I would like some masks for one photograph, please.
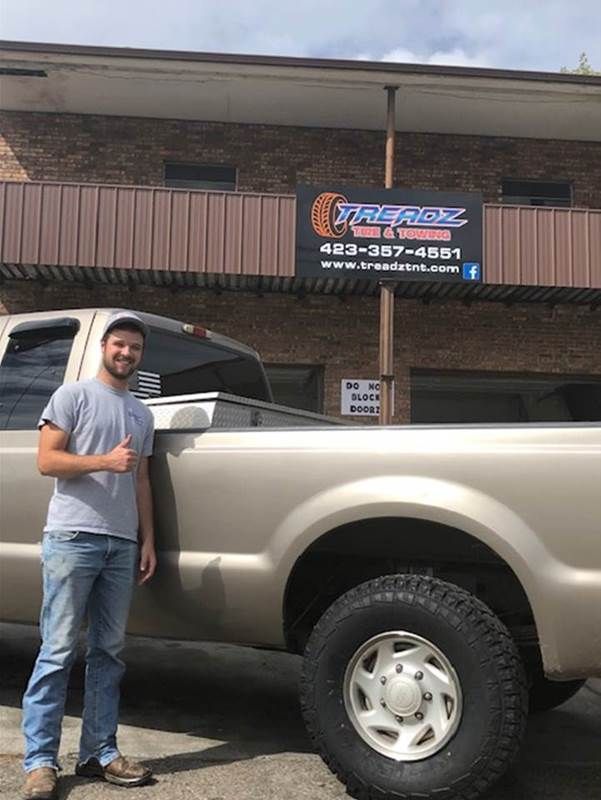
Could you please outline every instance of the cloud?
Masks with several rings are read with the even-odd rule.
[[[440,64],[557,71],[563,66],[576,66],[580,51],[587,51],[592,66],[601,69],[601,4],[596,0],[488,0],[487,4],[479,0],[370,0],[360,8],[346,0],[297,0],[286,4],[278,0],[225,0],[172,0],[167,4],[162,0],[50,0],[0,0],[2,37],[8,39],[220,52],[351,58],[367,54],[370,59],[404,61],[427,64]]]
[[[396,48],[384,54],[379,60],[386,62],[394,62],[414,64],[417,63],[435,65],[477,67],[490,67],[491,65],[487,58],[482,54],[468,55],[462,48],[456,47],[451,50],[446,51],[442,50],[438,50],[425,56],[420,56],[412,51],[404,48]]]

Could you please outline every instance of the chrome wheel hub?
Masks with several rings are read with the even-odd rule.
[[[410,715],[415,714],[418,710],[422,702],[422,695],[416,681],[408,676],[393,678],[386,687],[384,694],[384,698],[386,705],[393,713],[404,717]]]
[[[392,631],[377,635],[362,645],[351,658],[345,674],[343,692],[347,713],[358,734],[377,752],[397,761],[413,761],[428,758],[440,750],[454,734],[461,718],[462,698],[460,683],[454,668],[444,654],[431,642],[414,634],[402,631]]]

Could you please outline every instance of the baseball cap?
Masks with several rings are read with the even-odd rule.
[[[107,321],[103,329],[102,335],[102,339],[113,329],[127,323],[136,327],[139,329],[145,339],[149,336],[149,329],[139,316],[132,312],[126,311],[120,311],[112,314]]]

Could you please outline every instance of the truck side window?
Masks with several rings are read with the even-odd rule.
[[[40,330],[38,334],[25,340],[11,338],[0,366],[0,429],[13,430],[35,430],[41,413],[54,391],[62,384],[74,337],[65,338],[64,334],[55,338],[50,330]]]

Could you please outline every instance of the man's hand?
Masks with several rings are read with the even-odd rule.
[[[106,454],[90,455],[80,455],[71,453],[67,451],[70,434],[66,432],[50,421],[46,421],[41,429],[38,452],[38,469],[42,475],[65,479],[76,478],[96,472],[108,471],[118,473],[124,473],[134,471],[138,462],[138,454],[129,447],[132,439],[131,433],[110,452]]]
[[[153,575],[156,569],[157,561],[155,549],[153,541],[143,541],[140,548],[140,557],[138,585],[141,585],[148,581]]]
[[[138,460],[138,456],[137,452],[129,447],[132,439],[132,434],[128,434],[116,447],[105,456],[107,470],[116,473],[122,473],[131,472],[135,470]]]

